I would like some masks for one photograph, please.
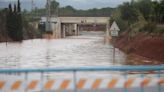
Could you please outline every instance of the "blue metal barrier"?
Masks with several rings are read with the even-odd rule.
[[[159,71],[164,70],[164,66],[102,66],[98,67],[79,67],[73,68],[75,67],[71,68],[67,68],[61,67],[63,68],[59,67],[61,68],[37,68],[33,69],[35,68],[31,69],[0,69],[0,73],[15,73],[30,72],[69,72],[78,71],[76,72],[81,71],[122,71],[120,72],[129,71]]]
[[[8,74],[17,73],[21,73],[25,74],[25,78],[23,79],[28,80],[28,74],[31,73],[39,73],[41,74],[40,79],[43,80],[44,80],[44,73],[48,73],[63,72],[71,72],[73,73],[74,89],[75,87],[74,92],[77,92],[76,81],[77,83],[77,77],[76,73],[79,72],[80,72],[97,71],[95,72],[100,71],[110,71],[114,72],[113,71],[121,72],[125,73],[123,75],[126,80],[127,78],[127,76],[129,72],[138,72],[141,76],[139,77],[144,77],[143,71],[144,72],[155,71],[155,73],[159,79],[161,76],[161,72],[164,71],[164,66],[160,65],[162,66],[107,66],[91,67],[78,67],[66,68],[62,67],[50,68],[39,68],[23,69],[0,69],[0,74],[6,74],[10,73]],[[161,92],[161,88],[159,84],[158,91],[159,92]],[[144,92],[144,88],[141,88],[140,92]],[[125,87],[124,92],[128,92],[127,87],[126,89]],[[24,92],[27,92],[27,90],[26,88]],[[42,82],[42,86],[40,87],[44,87]],[[42,92],[43,92],[44,89],[42,89]]]

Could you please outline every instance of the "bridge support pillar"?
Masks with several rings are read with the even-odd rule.
[[[63,33],[62,31],[62,37],[65,38],[66,36],[66,25],[63,25],[63,31],[62,29]]]
[[[79,30],[79,25],[78,24],[74,24],[74,26],[75,36],[78,36]]]
[[[111,42],[111,38],[109,30],[110,25],[109,27],[109,22],[107,22],[106,27],[106,31],[105,40],[105,44],[109,44]]]
[[[61,21],[59,19],[55,25],[55,30],[53,32],[53,37],[56,38],[61,38]]]
[[[58,33],[58,38],[61,38],[61,21],[59,19],[60,23],[59,21],[59,25],[58,28],[59,26],[58,30],[57,35]]]
[[[73,24],[70,23],[68,26],[68,31],[70,36],[73,35],[74,35],[73,32]]]
[[[79,35],[80,30],[80,26],[78,24],[77,26],[77,35]]]
[[[58,24],[57,23],[53,26],[55,27],[53,33],[53,38],[56,38],[57,36]]]

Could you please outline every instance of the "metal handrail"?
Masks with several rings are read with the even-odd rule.
[[[135,71],[140,72],[140,74],[142,76],[138,76],[142,78],[146,75],[142,73],[144,72],[155,71],[157,71],[157,76],[155,77],[161,78],[161,70],[163,73],[164,69],[164,66],[163,65],[159,66],[100,66],[84,67],[64,67],[48,68],[34,68],[20,69],[22,68],[16,69],[0,69],[0,74],[6,74],[5,76],[11,76],[7,74],[9,73],[10,75],[10,73],[12,74],[16,73],[20,73],[24,74],[24,78],[25,84],[24,86],[28,86],[27,81],[29,80],[29,76],[32,76],[28,74],[33,73],[40,73],[40,77],[39,79],[41,80],[40,84],[41,90],[40,88],[40,92],[44,92],[45,91],[44,88],[44,79],[45,75],[44,74],[48,72],[70,72],[74,75],[72,76],[73,78],[73,83],[74,87],[73,92],[78,92],[77,85],[77,77],[78,77],[76,73],[78,72],[95,71],[119,71],[124,72],[122,76],[124,76],[125,80],[127,79],[128,73],[128,72]],[[161,87],[162,86],[158,85],[158,92],[162,92]],[[141,87],[140,92],[145,92],[144,87]],[[124,88],[124,92],[128,92],[128,88]],[[24,92],[28,92],[29,91],[25,88],[24,87]]]
[[[128,71],[160,71],[164,70],[164,66],[162,65],[160,66],[101,66],[97,67],[99,66],[95,67],[71,67],[65,68],[67,67],[50,68],[36,68],[20,69],[0,69],[0,73],[21,73],[28,72],[26,73],[35,72],[72,72],[77,71],[75,72],[82,71],[80,72],[85,71],[123,71],[121,72]]]

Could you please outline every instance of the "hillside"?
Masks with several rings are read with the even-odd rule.
[[[127,64],[134,65],[138,64],[137,65],[145,64],[146,65],[153,65],[164,64],[164,35],[152,35],[144,33],[141,33],[137,35],[132,39],[128,40],[129,39],[128,36],[128,32],[124,32],[117,40],[116,42],[116,46],[127,53],[129,55],[129,59],[134,58],[135,58],[137,62],[129,60],[129,61],[125,63]]]

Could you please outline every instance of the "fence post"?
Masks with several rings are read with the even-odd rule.
[[[158,84],[158,92],[161,92],[161,86],[162,85]],[[158,77],[160,80],[161,75],[160,74],[160,69],[158,72]]]
[[[144,92],[144,88],[140,83],[141,88],[140,92]],[[144,74],[142,74],[142,71],[140,77],[143,78],[144,78]]]
[[[124,74],[125,81],[126,83],[127,79],[127,71],[125,71]],[[124,92],[128,92],[128,89],[124,86]],[[124,82],[124,85],[126,84]]]
[[[42,70],[41,75],[41,92],[44,92],[44,72]]]
[[[23,91],[28,92],[28,72],[25,72],[25,88],[24,86],[25,90]]]
[[[76,83],[77,80],[76,75],[76,70],[73,71],[73,76],[74,88],[74,92],[77,92],[77,88]]]

